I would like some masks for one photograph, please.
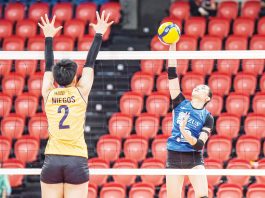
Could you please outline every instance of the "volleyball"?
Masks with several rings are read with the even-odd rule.
[[[178,26],[175,24],[171,22],[166,22],[162,24],[161,24],[159,28],[158,29],[158,36],[161,42],[165,43],[166,44],[170,44],[178,42],[179,39],[181,35],[181,32]]]

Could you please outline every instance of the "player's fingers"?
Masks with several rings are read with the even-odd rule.
[[[100,16],[98,11],[96,11],[96,16],[98,22],[100,20]]]
[[[56,17],[56,15],[54,15],[52,20],[51,24],[54,25]]]
[[[60,31],[63,27],[64,26],[60,26],[55,29],[56,32]]]
[[[49,21],[48,16],[49,15],[45,14],[46,23],[49,24]]]
[[[105,21],[106,22],[108,22],[110,15],[110,13],[108,13],[106,18]]]
[[[111,23],[107,23],[107,26],[111,26],[114,22],[114,21],[109,22]]]
[[[105,21],[104,20],[105,16],[105,11],[104,9],[101,15],[101,20]]]
[[[39,23],[38,22],[39,27],[43,29],[45,27]]]
[[[94,28],[96,25],[93,23],[91,23],[88,25]]]
[[[41,18],[42,24],[43,26],[47,24],[45,22],[42,16]]]

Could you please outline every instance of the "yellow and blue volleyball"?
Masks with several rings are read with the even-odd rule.
[[[178,26],[175,24],[171,22],[166,22],[162,24],[161,24],[159,28],[158,29],[158,37],[160,40],[162,42],[166,44],[170,44],[178,42],[179,39],[181,35],[181,32]]]

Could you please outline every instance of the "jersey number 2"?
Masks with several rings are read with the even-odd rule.
[[[63,123],[66,119],[69,113],[69,109],[68,106],[64,105],[60,105],[62,106],[59,106],[58,111],[58,113],[61,113],[63,108],[65,110],[64,115],[60,121],[59,124],[59,129],[68,129],[71,127],[68,125],[63,125]]]

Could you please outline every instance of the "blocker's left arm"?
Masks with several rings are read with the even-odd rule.
[[[41,19],[42,23],[38,23],[38,24],[43,31],[45,38],[45,71],[43,79],[42,91],[42,95],[44,99],[44,102],[46,102],[48,95],[51,89],[55,88],[54,87],[53,82],[54,84],[54,80],[52,72],[52,67],[54,63],[53,44],[53,38],[60,29],[62,29],[62,26],[55,28],[54,25],[56,17],[57,16],[53,16],[53,18],[51,22],[49,20],[47,14],[45,14],[45,21],[42,16]]]

